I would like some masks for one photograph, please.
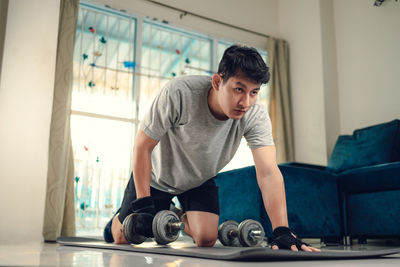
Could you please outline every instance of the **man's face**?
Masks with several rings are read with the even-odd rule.
[[[218,100],[220,109],[219,111],[221,116],[225,116],[226,119],[229,118],[237,120],[242,118],[245,113],[253,106],[257,99],[260,88],[260,84],[248,79],[245,75],[240,72],[234,76],[230,77],[226,82],[223,83],[222,76],[218,88]]]

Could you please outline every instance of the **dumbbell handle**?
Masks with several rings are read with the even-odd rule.
[[[262,233],[262,231],[258,230],[251,230],[249,234],[249,236],[256,239],[261,237]],[[234,238],[238,237],[238,230],[230,230],[228,233],[229,238],[233,239]]]
[[[167,227],[168,231],[174,233],[181,230],[184,230],[185,226],[183,222],[168,222]]]
[[[234,239],[234,238],[238,237],[238,233],[237,229],[233,229],[228,232],[228,236],[230,239]]]
[[[249,236],[256,239],[261,237],[262,235],[262,231],[260,230],[251,230],[249,234]]]

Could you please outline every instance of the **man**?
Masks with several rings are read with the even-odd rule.
[[[120,210],[105,228],[104,237],[107,242],[127,243],[121,231],[121,226],[125,218],[133,212],[138,213],[139,224],[135,231],[147,237],[153,237],[151,226],[155,213],[160,210],[168,210],[172,197],[177,196],[185,216],[179,216],[185,224],[185,233],[193,238],[199,247],[211,247],[217,241],[219,213],[218,190],[213,178],[233,157],[240,143],[242,136],[246,138],[253,155],[257,174],[257,178],[267,212],[272,223],[274,239],[273,244],[274,249],[282,248],[311,251],[317,250],[295,238],[288,226],[283,178],[277,166],[275,150],[269,116],[264,107],[256,102],[260,86],[268,82],[269,78],[268,68],[259,54],[254,48],[231,46],[225,51],[218,68],[218,73],[212,76],[188,76],[174,79],[167,84],[154,100],[151,107],[141,122],[135,141],[133,152],[133,172],[126,189]]]

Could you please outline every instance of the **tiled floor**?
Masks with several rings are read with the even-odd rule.
[[[130,252],[95,249],[61,246],[55,243],[36,243],[28,244],[0,244],[0,266],[104,266],[133,266],[137,267],[152,266],[165,266],[169,267],[194,266],[223,266],[231,267],[240,266],[293,266],[300,267],[305,266],[309,267],[316,266],[400,266],[400,254],[395,255],[378,259],[356,260],[325,261],[267,262],[243,262],[221,261],[194,258]],[[365,249],[374,249],[393,248],[393,246],[386,243],[369,241],[367,245],[355,245],[351,247],[325,247],[322,249],[350,249],[354,250]],[[313,244],[316,247],[320,245],[314,241]],[[400,246],[399,244],[393,244],[396,246]]]

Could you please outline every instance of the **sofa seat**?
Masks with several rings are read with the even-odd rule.
[[[347,231],[349,236],[357,238],[358,237],[388,237],[392,238],[397,236],[400,237],[400,228],[399,224],[400,220],[400,190],[388,190],[386,191],[363,193],[353,193],[347,195],[347,210],[350,211],[347,215],[348,218],[346,222]]]

